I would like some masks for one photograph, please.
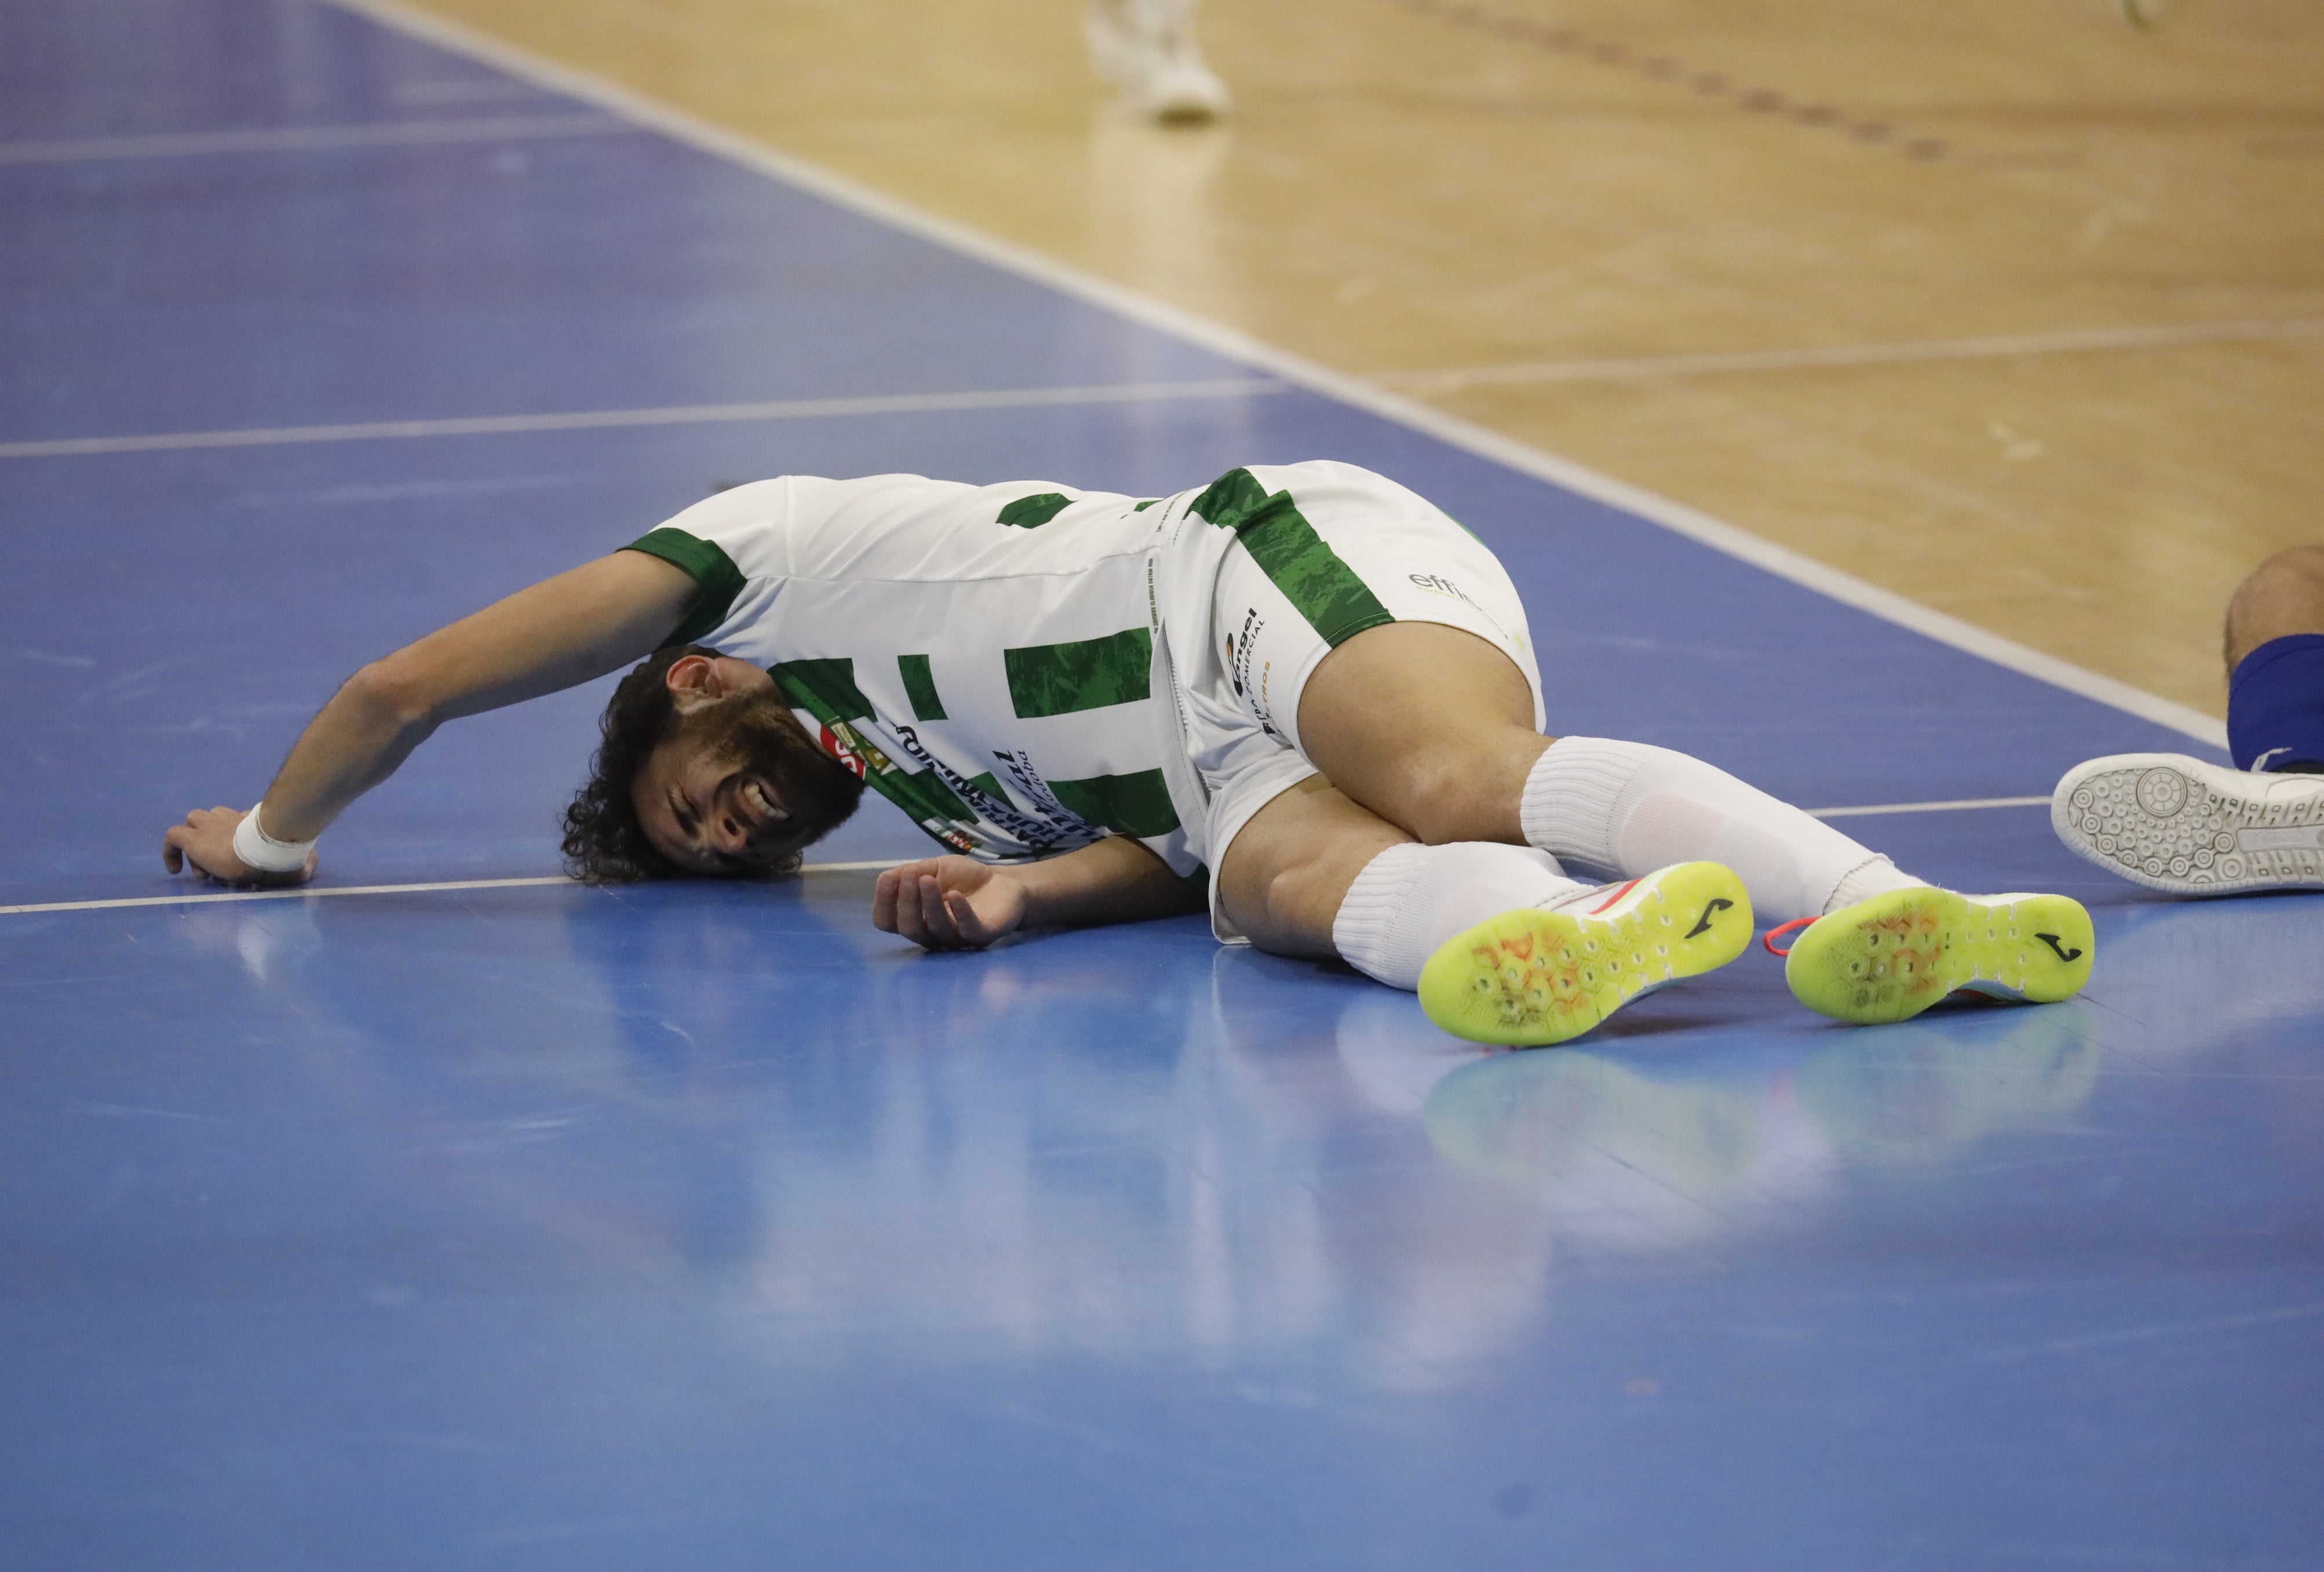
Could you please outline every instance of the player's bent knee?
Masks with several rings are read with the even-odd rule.
[[[1277,954],[1302,955],[1316,953],[1299,918],[1311,901],[1299,867],[1267,865],[1253,857],[1231,867],[1221,887],[1222,904],[1230,921],[1259,949]]]
[[[1395,800],[1384,814],[1421,842],[1431,845],[1508,839],[1514,828],[1515,802],[1531,758],[1489,744],[1499,739],[1480,739],[1477,747],[1413,754],[1398,763],[1389,778]],[[1538,744],[1528,752],[1537,756]]]
[[[2324,544],[2292,547],[2269,557],[2240,584],[2230,601],[2226,620],[2226,651],[2230,670],[2256,647],[2276,639],[2307,633],[2324,633]]]
[[[1222,875],[1221,900],[1227,919],[1259,948],[1275,954],[1305,958],[1333,956],[1332,926],[1350,879],[1370,855],[1369,849],[1349,855],[1299,855],[1296,848],[1286,848],[1285,855],[1231,855]]]
[[[2284,599],[2324,603],[2324,545],[2309,544],[2292,547],[2272,555],[2253,570],[2239,586],[2231,605],[2241,608]]]
[[[1481,800],[1479,787],[1480,771],[1475,759],[1430,758],[1415,761],[1406,772],[1406,828],[1418,839],[1432,846],[1487,837],[1477,833],[1478,823],[1487,816],[1488,804]]]

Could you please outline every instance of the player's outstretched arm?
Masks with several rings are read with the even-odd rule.
[[[931,949],[981,948],[1020,927],[1126,922],[1200,911],[1204,899],[1141,843],[1125,837],[1110,837],[1084,848],[1035,863],[995,866],[962,856],[941,856],[884,870],[874,887],[873,925]]]
[[[531,586],[359,670],[307,726],[264,795],[261,828],[275,842],[311,842],[355,799],[385,779],[444,721],[516,703],[595,679],[650,654],[685,616],[696,587],[684,570],[641,552],[620,551]],[[248,865],[235,852],[235,833],[244,814],[230,808],[198,809],[165,833],[164,863],[172,874],[186,868],[229,882],[296,883],[312,875],[315,859],[289,873],[267,874]]]

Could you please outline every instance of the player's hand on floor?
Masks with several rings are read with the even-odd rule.
[[[1023,888],[1007,871],[957,855],[918,861],[884,871],[875,885],[872,917],[876,929],[899,934],[928,949],[981,948],[1016,929],[1023,920],[1026,906]]]
[[[248,867],[234,851],[234,835],[244,813],[224,806],[190,812],[183,824],[165,831],[163,858],[166,869],[172,874],[189,871],[229,883],[258,885],[295,885],[312,878],[318,862],[311,851],[303,868],[287,873],[272,873]]]

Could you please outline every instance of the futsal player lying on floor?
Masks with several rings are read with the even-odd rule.
[[[1290,957],[1336,957],[1420,1000],[1441,1026],[1474,1040],[1545,1045],[1582,1033],[1630,998],[1732,961],[1750,940],[1754,910],[1804,926],[1785,970],[1808,1006],[1851,1022],[1901,1021],[1962,986],[2009,1000],[2062,1000],[2084,985],[2094,948],[2087,913],[2058,895],[1963,896],[1928,886],[1829,826],[1689,755],[1620,740],[1544,736],[1545,699],[1517,594],[1493,555],[1442,512],[1387,478],[1334,461],[1235,470],[1206,487],[1151,500],[1019,482],[980,487],[899,475],[844,481],[791,476],[734,488],[696,505],[624,549],[523,590],[357,671],[309,726],[256,809],[198,810],[166,833],[164,860],[234,882],[295,882],[312,874],[314,838],[444,722],[582,683],[640,660],[609,701],[591,778],[566,812],[566,856],[589,879],[779,874],[875,788],[952,852],[881,874],[872,920],[927,948],[979,948],[1024,926],[1137,920],[1208,908],[1216,936]],[[1618,882],[1594,887],[1565,875],[1565,862]]]

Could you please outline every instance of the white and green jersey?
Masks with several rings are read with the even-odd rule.
[[[1138,837],[1184,878],[1206,878],[1208,813],[1216,784],[1204,700],[1179,680],[1233,659],[1232,639],[1213,652],[1213,593],[1229,549],[1241,547],[1322,650],[1395,616],[1309,523],[1292,488],[1328,513],[1370,520],[1404,511],[1459,529],[1394,483],[1350,466],[1322,463],[1235,472],[1203,488],[1147,500],[1034,481],[976,486],[901,474],[844,481],[794,476],[736,487],[693,506],[631,546],[686,569],[700,591],[670,643],[698,643],[766,668],[821,746],[946,846],[987,862],[1022,861],[1077,848],[1111,833]],[[1250,735],[1280,751],[1272,726],[1250,725]]]
[[[701,588],[692,611],[670,642],[700,643],[767,669],[821,746],[947,847],[991,862],[1036,858],[1086,845],[1110,832],[1139,837],[1185,876],[1198,874],[1165,781],[1152,678],[1154,638],[1146,570],[1157,541],[1156,502],[1028,482],[982,487],[899,474],[844,481],[795,476],[736,487],[690,508],[631,546],[685,569]]]

